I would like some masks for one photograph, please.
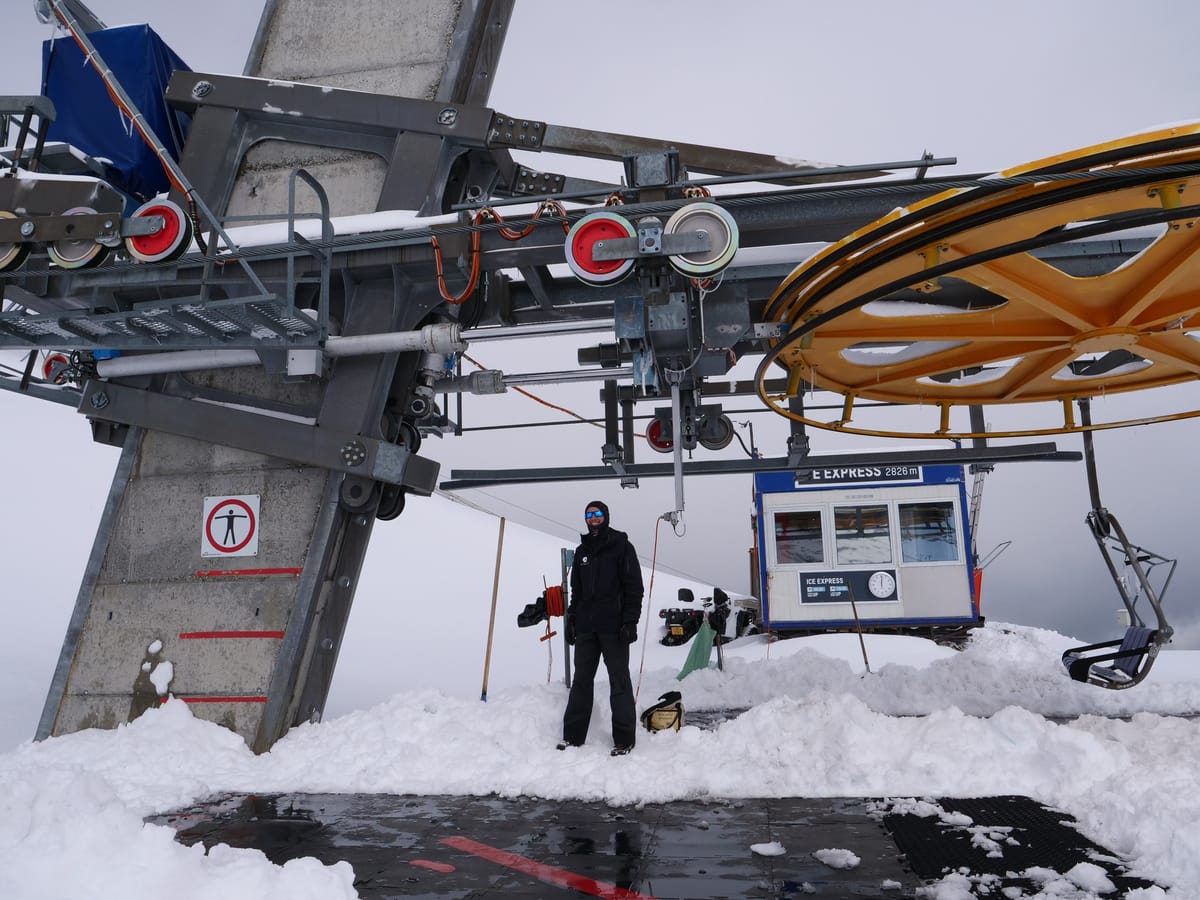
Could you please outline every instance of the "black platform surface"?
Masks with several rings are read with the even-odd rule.
[[[956,814],[972,824],[957,824],[942,817],[886,814],[883,821],[916,874],[923,879],[935,880],[952,871],[970,872],[976,882],[994,887],[1019,888],[1028,895],[1038,894],[1041,883],[1025,874],[1032,869],[1043,869],[1065,874],[1082,861],[1102,867],[1115,888],[1113,896],[1120,897],[1132,889],[1152,887],[1152,882],[1128,875],[1123,861],[1079,833],[1071,817],[1043,806],[1024,796],[1000,796],[996,797],[941,799],[936,802],[952,818]]]
[[[423,797],[376,794],[297,794],[225,795],[187,809],[147,820],[176,828],[181,843],[257,848],[276,864],[307,855],[329,864],[344,859],[354,867],[357,891],[364,900],[400,897],[509,898],[595,897],[635,900],[642,898],[912,898],[921,885],[961,866],[981,873],[1004,869],[989,885],[1001,897],[1000,887],[1028,885],[1019,872],[1029,865],[1050,866],[1063,873],[1082,860],[1103,866],[1123,888],[1149,885],[1126,877],[1122,861],[1083,839],[1066,818],[1022,797],[939,801],[944,809],[965,813],[995,832],[1014,836],[1003,859],[990,858],[972,843],[971,831],[947,826],[941,819],[889,812],[890,805],[867,799],[791,798],[653,804],[618,808],[595,802],[445,796]]]

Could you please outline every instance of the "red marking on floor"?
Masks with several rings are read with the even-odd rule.
[[[295,568],[270,568],[215,570],[199,570],[195,572],[196,577],[227,577],[250,576],[279,575],[300,575],[304,569],[297,567]]]
[[[420,859],[410,861],[411,865],[428,869],[442,873],[451,873],[457,870],[454,866],[446,863],[442,863]]]
[[[183,640],[192,639],[214,639],[237,638],[270,638],[281,639],[285,636],[283,631],[246,631],[211,631],[180,633],[178,637]]]
[[[186,703],[221,703],[225,702],[234,703],[263,703],[267,702],[267,696],[212,696],[210,697],[175,697],[172,699],[181,700]],[[170,698],[163,697],[160,702],[165,704]]]
[[[547,883],[577,891],[607,900],[655,900],[651,896],[596,880],[554,867],[463,837],[447,837],[440,841],[446,845],[532,876]]]

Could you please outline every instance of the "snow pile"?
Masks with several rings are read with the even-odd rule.
[[[560,683],[506,690],[481,703],[429,691],[400,694],[372,709],[295,729],[269,753],[255,757],[234,733],[193,717],[185,703],[169,702],[116,731],[90,731],[19,747],[0,761],[0,896],[123,898],[165,883],[189,885],[190,897],[353,897],[349,865],[325,866],[310,858],[275,867],[256,851],[183,848],[168,828],[143,823],[143,817],[180,808],[219,792],[379,792],[598,800],[617,805],[701,798],[882,796],[909,799],[910,809],[943,815],[926,797],[1022,794],[1074,816],[1087,837],[1135,861],[1135,873],[1174,886],[1172,897],[1200,897],[1200,789],[1200,724],[1167,714],[1170,702],[1187,712],[1200,705],[1200,673],[1119,693],[1074,684],[1055,665],[1064,638],[1032,629],[988,625],[961,654],[917,639],[868,637],[869,675],[854,636],[770,643],[756,636],[726,646],[726,671],[710,668],[675,682],[677,667],[648,670],[641,686],[641,706],[666,689],[681,688],[687,710],[745,710],[710,726],[642,734],[632,758],[610,758],[608,705],[598,701],[587,745],[556,752],[566,691]],[[1104,896],[1103,874],[1087,868],[1046,875],[1045,896]],[[944,879],[929,896],[954,897],[971,881],[965,874]],[[984,828],[974,838],[1003,854],[1005,834]],[[825,865],[853,866],[851,850],[827,848]],[[679,766],[679,759],[738,760],[737,766]],[[1059,723],[1046,717],[1071,712],[1081,717]],[[757,847],[753,852],[787,852],[781,847]],[[1129,721],[1109,717],[1114,711],[1131,713]],[[1069,883],[1074,894],[1053,893]]]

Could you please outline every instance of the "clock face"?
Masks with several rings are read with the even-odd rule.
[[[873,596],[882,599],[890,596],[894,593],[896,586],[896,582],[892,575],[887,572],[880,571],[872,574],[868,581],[868,587]]]

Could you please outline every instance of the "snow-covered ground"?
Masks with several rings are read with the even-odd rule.
[[[884,796],[902,798],[1023,794],[1073,815],[1088,838],[1134,860],[1134,873],[1172,887],[1129,896],[1200,898],[1200,723],[1172,714],[1200,711],[1200,652],[1164,650],[1149,680],[1131,691],[1115,692],[1073,683],[1063,673],[1058,656],[1072,641],[1051,631],[990,623],[960,653],[916,638],[867,635],[866,664],[856,636],[831,635],[769,643],[761,636],[742,638],[726,647],[724,672],[711,667],[675,680],[688,648],[665,648],[657,642],[662,620],[651,619],[649,639],[633,645],[640,708],[678,687],[687,710],[746,709],[715,727],[642,734],[632,757],[610,758],[605,690],[600,686],[589,742],[583,748],[556,753],[566,692],[556,668],[553,681],[504,688],[482,702],[427,689],[398,694],[375,707],[293,730],[269,753],[255,757],[232,732],[193,717],[186,703],[169,702],[116,731],[90,731],[18,747],[0,758],[0,897],[116,900],[168,890],[173,899],[289,898],[354,898],[352,868],[304,859],[275,867],[258,851],[181,846],[170,828],[143,823],[143,817],[184,806],[217,792],[372,792],[576,798],[626,804],[688,798]],[[1109,898],[1103,878],[1087,868],[1048,882],[1039,897]],[[969,897],[962,879],[951,879],[928,894],[940,898]],[[680,758],[737,759],[738,766],[679,766]],[[533,632],[499,624],[504,640],[534,640]]]

